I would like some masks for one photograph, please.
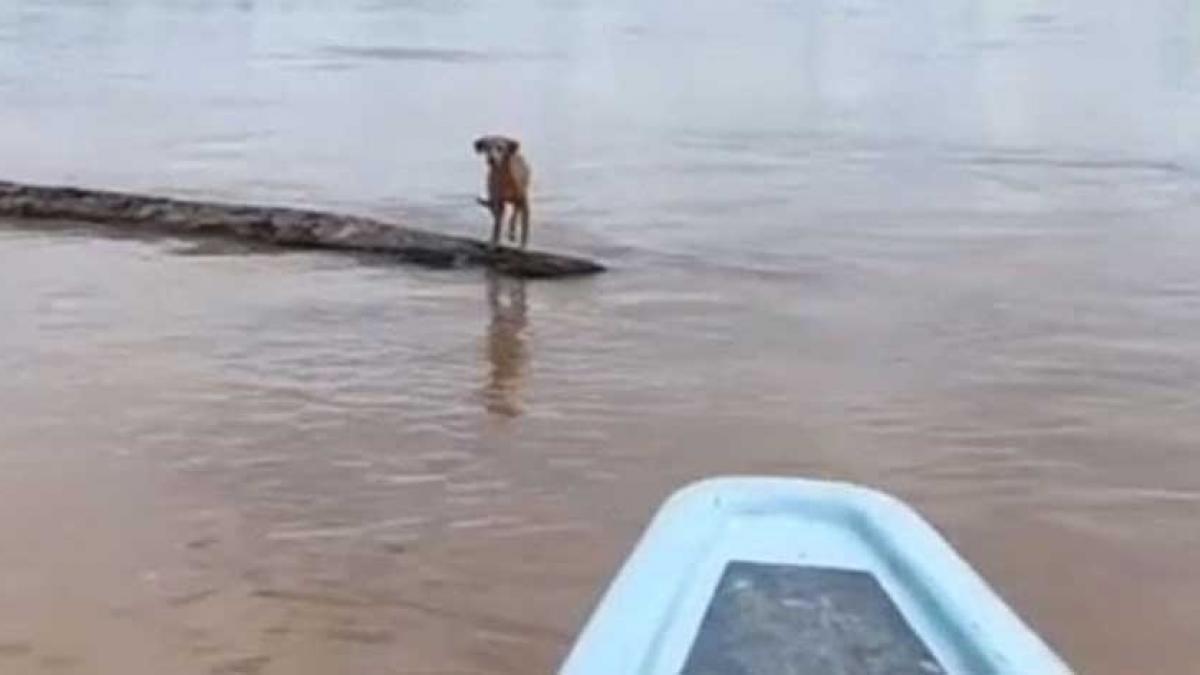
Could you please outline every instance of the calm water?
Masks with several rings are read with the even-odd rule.
[[[469,141],[483,131],[519,135],[535,168],[535,243],[603,257],[616,271],[585,282],[522,284],[471,273],[434,273],[317,254],[270,254],[116,236],[93,228],[0,226],[0,671],[6,674],[447,675],[551,673],[604,584],[661,498],[686,480],[719,473],[793,474],[863,481],[914,502],[1082,674],[1200,673],[1200,36],[1200,4],[1186,0],[751,1],[475,0],[8,0],[0,5],[0,177],[262,202],[313,205],[391,218],[442,231],[484,234],[487,218],[471,201],[483,178]]]

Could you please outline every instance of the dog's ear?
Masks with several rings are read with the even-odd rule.
[[[473,146],[475,153],[479,154],[484,152],[486,144],[484,138],[480,138],[475,140]]]
[[[507,150],[509,154],[514,154],[519,151],[520,147],[519,141],[512,139],[506,139]]]

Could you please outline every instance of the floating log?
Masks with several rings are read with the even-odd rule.
[[[368,218],[300,209],[215,203],[68,187],[35,186],[0,181],[0,217],[15,219],[49,219],[85,222],[157,231],[173,235],[229,236],[289,248],[314,248],[378,254],[421,265],[440,268],[486,267],[506,275],[525,278],[555,278],[594,274],[605,270],[599,263],[585,259],[543,252],[490,246],[478,240],[403,227]]]

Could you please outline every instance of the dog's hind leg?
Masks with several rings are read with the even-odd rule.
[[[510,242],[515,243],[518,241],[518,217],[521,211],[520,203],[514,203],[509,218],[507,229],[507,237]]]
[[[520,247],[525,248],[528,243],[530,232],[530,208],[527,200],[522,200],[516,210],[520,214],[521,222],[521,228]]]

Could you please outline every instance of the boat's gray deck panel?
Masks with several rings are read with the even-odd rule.
[[[876,579],[868,573],[841,569],[734,561],[727,566],[706,613],[681,675],[941,675],[945,672],[930,651],[915,634]]]

